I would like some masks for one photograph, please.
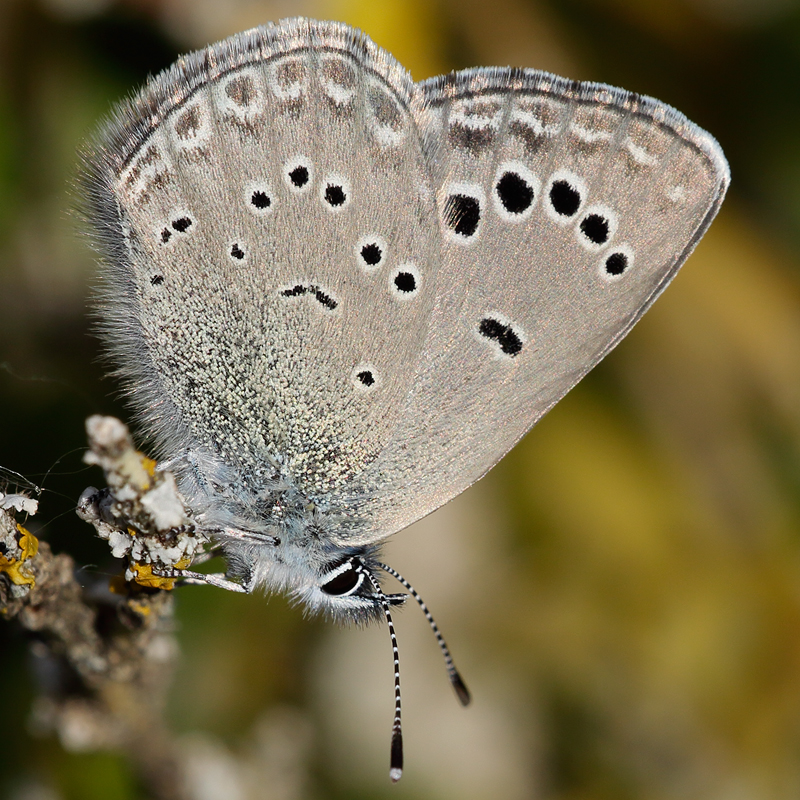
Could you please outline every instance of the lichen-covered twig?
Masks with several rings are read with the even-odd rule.
[[[153,588],[172,589],[175,579],[165,577],[188,567],[209,544],[208,539],[197,531],[186,510],[171,473],[155,469],[155,462],[139,453],[134,447],[127,428],[117,418],[94,416],[86,420],[90,449],[83,460],[103,467],[109,489],[99,491],[90,487],[82,495],[78,504],[78,515],[94,526],[99,536],[109,541],[113,556],[129,559],[125,579]]]
[[[173,579],[162,577],[189,565],[208,543],[195,531],[170,474],[156,471],[154,462],[135,450],[126,426],[112,417],[92,417],[87,421],[90,449],[84,460],[104,468],[108,489],[87,489],[80,499],[78,513],[110,544],[113,555],[129,560],[125,574],[104,584],[83,586],[76,578],[74,560],[67,554],[54,555],[46,542],[39,542],[16,517],[36,512],[36,502],[24,494],[0,495],[0,615],[16,622],[32,634],[34,658],[40,663],[40,696],[35,705],[32,722],[35,730],[57,733],[65,748],[76,750],[114,748],[127,752],[154,799],[175,800],[185,797],[178,753],[161,715],[177,649],[173,634]]]

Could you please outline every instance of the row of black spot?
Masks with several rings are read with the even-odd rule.
[[[328,183],[325,188],[324,199],[332,208],[337,208],[343,205],[347,199],[347,194],[345,188],[340,184],[332,183]],[[254,208],[260,211],[265,211],[271,206],[272,202],[270,197],[262,190],[257,190],[252,193],[250,201]],[[291,183],[298,188],[302,188],[308,181],[308,173],[306,167],[298,167],[289,174]]]
[[[481,204],[477,197],[461,193],[452,193],[445,202],[444,213],[445,222],[453,232],[468,239],[476,234],[481,218]],[[535,190],[522,175],[512,170],[506,170],[497,180],[494,189],[503,207],[509,214],[520,215],[526,212],[535,200]],[[550,203],[554,211],[560,216],[567,218],[573,217],[578,211],[582,201],[580,189],[563,177],[553,182],[548,193]],[[580,230],[588,241],[598,246],[606,245],[611,235],[611,221],[605,216],[597,212],[586,215],[580,224]],[[615,277],[621,275],[628,267],[629,259],[623,252],[615,252],[606,258],[605,267],[607,274]]]
[[[311,284],[307,285],[299,284],[280,291],[281,296],[289,298],[307,295],[314,297],[323,307],[330,311],[336,310],[339,303],[318,286]],[[393,278],[393,284],[400,295],[406,295],[413,294],[417,289],[417,280],[413,273],[407,271],[399,270]]]
[[[333,208],[341,206],[348,200],[345,187],[340,184],[329,182],[326,187],[324,195],[325,201]],[[164,244],[169,242],[174,232],[181,233],[187,232],[192,224],[192,220],[187,216],[181,216],[173,221],[161,231],[160,240]],[[298,189],[302,189],[310,180],[309,168],[303,165],[297,165],[287,173],[290,183]],[[264,190],[258,189],[252,192],[250,199],[251,205],[259,211],[265,211],[271,207],[272,199]]]
[[[511,324],[507,324],[493,317],[485,317],[479,322],[478,329],[480,334],[496,344],[504,354],[510,357],[515,357],[522,351],[523,341]],[[373,387],[376,383],[376,378],[372,370],[367,368],[357,371],[354,378],[367,388]]]
[[[313,296],[325,307],[330,310],[334,310],[338,303],[316,286],[312,285],[298,285],[289,289],[282,291],[282,296],[291,297],[309,294]],[[399,270],[392,280],[398,294],[407,295],[414,293],[418,288],[417,279],[413,273],[405,270]],[[384,256],[378,242],[370,242],[362,246],[360,253],[362,258],[367,265],[372,266],[378,265]],[[181,232],[188,230],[192,223],[188,217],[183,217],[171,223],[175,230]],[[245,254],[239,243],[232,243],[230,253],[231,257],[240,260],[244,260]],[[253,203],[262,202],[265,196],[261,191],[253,193]],[[151,278],[152,285],[161,285],[164,280],[163,276],[159,275]],[[166,228],[162,236],[162,240],[167,241],[171,234]]]
[[[523,341],[511,324],[507,324],[493,317],[485,317],[479,322],[478,329],[480,334],[496,344],[504,354],[510,357],[515,357],[522,351]],[[362,369],[357,372],[355,377],[364,387],[370,388],[376,384],[375,374],[369,369]]]

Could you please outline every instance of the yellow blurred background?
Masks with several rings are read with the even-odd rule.
[[[108,548],[71,511],[82,489],[102,478],[81,466],[84,418],[93,412],[128,416],[102,371],[85,312],[94,258],[77,230],[70,179],[76,168],[76,149],[111,105],[183,53],[260,23],[298,14],[337,19],[361,27],[420,79],[475,64],[526,66],[621,86],[668,101],[716,136],[730,159],[734,186],[716,222],[671,287],[619,348],[545,418],[482,483],[388,543],[386,559],[418,587],[436,615],[475,699],[471,709],[460,709],[448,685],[435,643],[419,611],[411,607],[399,618],[407,771],[397,787],[388,782],[388,748],[392,703],[390,651],[385,629],[343,630],[304,618],[281,597],[246,597],[190,586],[178,591],[180,661],[167,712],[196,782],[196,797],[221,800],[362,798],[604,800],[791,800],[800,796],[800,3],[795,0],[233,0],[0,0],[0,463],[49,488],[32,528],[93,571],[108,569]],[[23,636],[6,624],[0,627],[2,800],[124,800],[148,797],[123,752],[67,752],[53,739],[36,737],[26,722],[35,691]]]

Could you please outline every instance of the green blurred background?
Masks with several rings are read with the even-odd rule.
[[[390,786],[387,773],[392,696],[389,646],[385,630],[343,630],[305,619],[282,598],[243,597],[194,586],[178,591],[180,659],[168,712],[203,800],[367,798],[738,800],[800,798],[800,4],[795,0],[402,0],[366,0],[0,0],[0,464],[47,486],[35,530],[97,574],[108,568],[108,550],[72,512],[77,496],[102,476],[82,467],[83,421],[89,413],[127,414],[103,372],[85,314],[94,258],[77,231],[71,183],[78,147],[110,105],[185,52],[257,24],[297,14],[339,19],[362,28],[420,79],[458,67],[512,64],[623,86],[668,101],[716,136],[730,159],[734,186],[715,224],[672,286],[624,343],[572,393],[480,485],[390,542],[386,558],[418,587],[437,616],[475,698],[473,708],[461,710],[448,686],[435,644],[420,613],[410,608],[398,621],[403,672],[407,771],[399,786]],[[67,752],[53,739],[33,737],[26,722],[34,693],[23,636],[6,624],[0,627],[2,800],[125,800],[147,796],[123,754]]]

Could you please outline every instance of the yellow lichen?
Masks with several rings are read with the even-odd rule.
[[[150,603],[141,599],[133,598],[129,598],[127,605],[133,611],[143,617],[148,616],[152,611]]]
[[[151,588],[155,588],[167,590],[173,590],[176,578],[161,576],[153,572],[153,565],[133,563],[130,567],[134,574],[134,581],[140,585]],[[186,568],[191,564],[191,557],[185,557],[174,564],[174,569],[179,570]]]
[[[151,478],[155,476],[155,472],[157,463],[156,461],[140,453],[140,457],[144,468]]]
[[[38,551],[38,539],[18,523],[16,526],[20,536],[18,543],[21,553],[19,558],[9,558],[0,554],[0,572],[6,573],[14,585],[32,585],[36,582],[29,565],[24,563],[36,555]]]

